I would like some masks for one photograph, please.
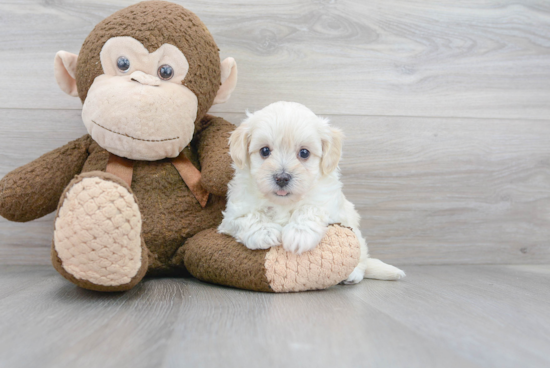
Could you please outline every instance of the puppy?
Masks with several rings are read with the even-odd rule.
[[[353,229],[360,242],[361,248],[360,263],[345,282],[351,284],[360,282],[364,278],[387,280],[396,280],[405,276],[404,272],[395,267],[369,257],[366,242],[359,229],[360,217],[353,204],[346,199],[342,191],[338,165],[341,156],[343,133],[338,129],[330,126],[327,119],[321,118],[301,104],[289,102],[276,102],[248,116],[230,137],[230,153],[234,162],[235,174],[229,185],[227,206],[219,232],[231,235],[250,249],[262,249],[282,245],[286,250],[297,253],[303,253],[316,247],[323,237],[329,224],[338,223]]]

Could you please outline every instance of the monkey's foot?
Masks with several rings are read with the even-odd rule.
[[[217,233],[215,229],[204,230],[187,241],[173,259],[176,264],[184,264],[192,275],[203,281],[245,289],[270,292],[291,292],[324,289],[337,284],[347,279],[359,262],[360,258],[360,244],[352,230],[338,225],[331,225],[318,246],[311,250],[298,255],[284,250],[282,246],[272,247],[265,250],[250,250],[230,236]]]
[[[52,262],[57,271],[70,281],[83,288],[101,291],[121,291],[130,289],[142,279],[147,269],[147,252],[141,236],[142,221],[140,211],[132,191],[126,183],[112,174],[101,172],[90,172],[76,177],[67,187],[61,198],[55,223],[54,238],[52,248]]]

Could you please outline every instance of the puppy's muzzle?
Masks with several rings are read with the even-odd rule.
[[[287,173],[284,173],[280,174],[275,174],[274,176],[274,180],[279,187],[282,188],[283,188],[288,185],[292,177]]]

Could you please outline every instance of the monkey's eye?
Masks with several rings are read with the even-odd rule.
[[[158,70],[158,77],[164,80],[168,80],[172,78],[174,74],[173,68],[169,65],[165,64],[165,65],[160,66]]]
[[[306,149],[301,149],[299,153],[300,158],[305,159],[306,159],[310,156],[310,152]]]
[[[260,154],[263,158],[267,158],[270,154],[271,152],[269,148],[268,147],[264,147],[260,149]]]
[[[118,69],[125,73],[126,72],[129,70],[130,66],[130,62],[127,57],[123,56],[122,56],[117,59],[117,65]]]

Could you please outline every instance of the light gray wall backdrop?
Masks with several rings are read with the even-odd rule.
[[[550,3],[546,1],[414,1],[312,0],[253,1],[249,0],[201,1],[177,1],[199,15],[211,31],[220,48],[222,57],[233,56],[239,64],[239,84],[230,102],[211,111],[238,125],[246,109],[255,110],[278,100],[297,101],[328,117],[347,134],[341,166],[346,195],[355,203],[363,217],[361,227],[368,240],[372,255],[397,265],[416,264],[465,264],[548,263],[550,256]],[[60,92],[53,76],[53,58],[58,49],[77,53],[86,36],[100,20],[135,1],[96,0],[72,1],[3,0],[0,4],[0,176],[63,144],[86,133],[80,118],[81,102]],[[48,264],[54,215],[30,223],[17,225],[0,218],[0,264]]]

